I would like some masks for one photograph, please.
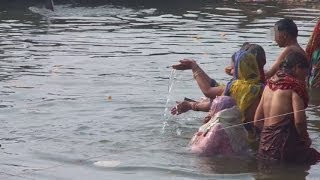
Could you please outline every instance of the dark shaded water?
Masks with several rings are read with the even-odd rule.
[[[187,145],[192,135],[200,125],[200,120],[205,114],[192,112],[173,117],[164,108],[174,106],[175,101],[184,97],[197,98],[202,96],[193,79],[190,72],[177,72],[170,94],[168,88],[171,69],[166,67],[175,63],[182,58],[195,58],[208,73],[220,81],[225,82],[230,78],[222,70],[229,62],[231,54],[245,41],[257,43],[265,48],[269,67],[281,50],[271,40],[269,32],[275,21],[282,17],[293,17],[299,27],[299,41],[304,48],[315,23],[314,19],[320,15],[317,4],[304,5],[237,3],[173,3],[169,5],[152,3],[126,6],[110,5],[88,6],[56,5],[56,12],[51,12],[33,6],[29,8],[7,7],[1,3],[0,18],[0,115],[1,125],[0,136],[1,150],[0,175],[1,179],[173,179],[319,179],[320,164],[309,167],[285,165],[273,168],[258,168],[253,158],[246,157],[235,159],[198,157],[188,152]],[[316,90],[311,92],[312,96],[308,113],[309,120],[308,127],[315,148],[320,149],[320,112],[315,106],[320,106],[320,95]]]

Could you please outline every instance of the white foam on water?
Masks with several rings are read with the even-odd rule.
[[[97,161],[92,164],[99,167],[115,167],[121,164],[121,163],[120,161],[116,161],[113,160],[109,161]]]
[[[34,13],[39,14],[46,17],[53,16],[51,15],[55,14],[55,12],[47,9],[45,8],[40,8],[32,6],[32,7],[27,8]]]

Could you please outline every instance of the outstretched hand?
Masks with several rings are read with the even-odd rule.
[[[177,102],[177,105],[171,109],[171,114],[174,115],[178,115],[188,111],[192,109],[192,107],[190,103],[191,102],[186,101],[182,101],[184,102]]]
[[[191,59],[184,59],[179,61],[180,63],[181,64],[172,65],[172,68],[178,70],[186,70],[191,69],[197,65],[196,61]]]

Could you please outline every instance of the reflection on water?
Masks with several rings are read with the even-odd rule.
[[[268,60],[267,67],[271,65],[280,50],[267,36],[275,21],[283,17],[293,17],[299,27],[299,41],[304,48],[316,19],[320,14],[320,10],[313,8],[319,4],[290,4],[270,2],[259,3],[223,2],[210,2],[174,1],[167,3],[160,1],[121,4],[114,2],[108,4],[100,2],[88,5],[84,2],[73,4],[57,4],[54,12],[47,11],[40,7],[26,3],[22,7],[14,3],[0,3],[0,87],[1,149],[0,178],[5,179],[89,179],[104,179],[108,176],[113,179],[127,179],[133,176],[142,179],[224,179],[293,179],[292,177],[310,178],[319,177],[319,164],[306,168],[302,166],[282,166],[271,169],[260,169],[253,157],[236,159],[198,157],[190,153],[186,147],[193,134],[199,126],[204,114],[192,112],[176,116],[170,116],[165,108],[173,106],[176,101],[187,97],[196,99],[202,96],[189,71],[177,72],[174,79],[169,79],[171,69],[167,68],[182,58],[195,58],[205,70],[219,81],[226,82],[229,78],[222,70],[229,62],[231,54],[245,41],[257,43],[265,48]],[[314,141],[313,146],[320,150],[319,119],[319,109],[318,90],[310,91],[311,96],[308,127],[311,136]],[[95,167],[94,162],[118,162],[116,167]],[[171,87],[168,95],[168,82]]]

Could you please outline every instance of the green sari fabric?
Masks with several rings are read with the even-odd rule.
[[[315,50],[312,55],[311,60],[310,75],[309,73],[308,83],[309,87],[313,88],[317,88],[320,87],[320,48],[319,48]]]

